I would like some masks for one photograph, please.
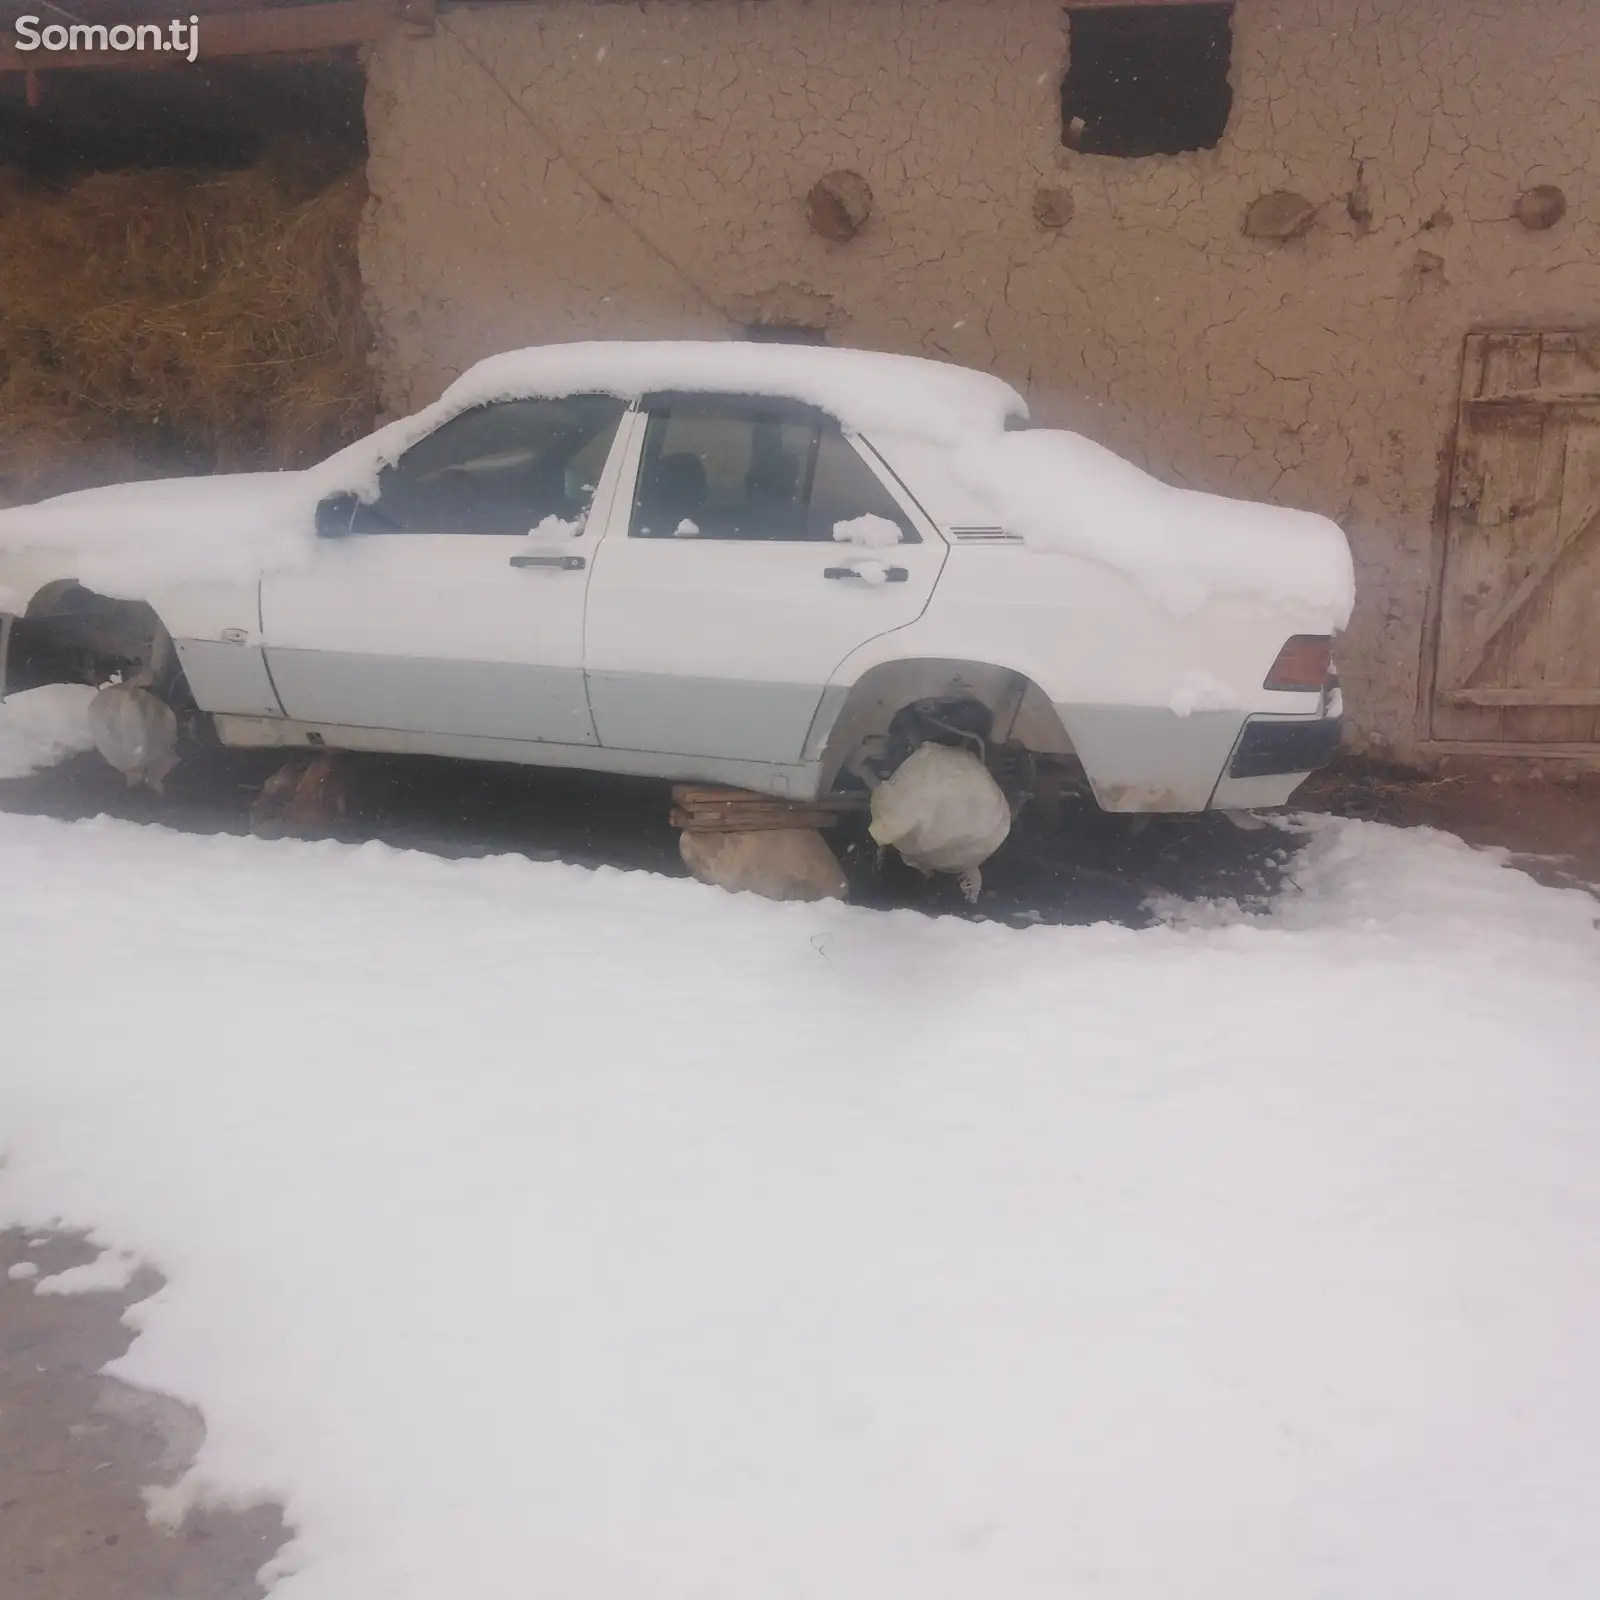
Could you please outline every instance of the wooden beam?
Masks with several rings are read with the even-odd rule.
[[[1430,739],[1421,742],[1418,748],[1422,754],[1429,756],[1455,755],[1548,760],[1575,760],[1590,766],[1600,767],[1600,743],[1564,744],[1502,742]]]
[[[1440,698],[1452,704],[1498,708],[1537,707],[1556,708],[1581,707],[1600,707],[1600,688],[1587,687],[1540,686],[1527,688],[1506,688],[1458,689],[1441,691]]]
[[[207,14],[198,19],[198,60],[314,53],[376,41],[402,29],[412,32],[432,28],[431,6],[416,0],[324,0],[320,3],[278,8],[267,7]],[[111,70],[173,68],[188,64],[184,55],[157,51],[22,51],[11,42],[0,46],[0,72],[38,72],[77,69]]]
[[[756,792],[678,784],[672,790],[671,824],[683,832],[744,832],[789,829],[823,829],[837,824],[846,813],[867,808],[869,797],[830,797],[814,801],[795,801]]]
[[[1468,397],[1460,403],[1469,410],[1519,408],[1544,408],[1555,406],[1600,404],[1600,390],[1569,390],[1546,388],[1501,393],[1487,396]]]

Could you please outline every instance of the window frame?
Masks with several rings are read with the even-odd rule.
[[[838,418],[815,406],[785,396],[672,390],[647,393],[634,402],[637,436],[624,493],[619,494],[614,519],[619,521],[621,537],[649,542],[675,542],[670,535],[635,531],[641,499],[650,466],[649,447],[652,426],[662,410],[677,402],[700,405],[748,406],[778,411],[786,422],[792,419],[809,423],[812,430],[810,445],[796,482],[804,485],[804,496],[795,502],[808,516],[823,447],[830,434],[858,462],[898,514],[902,535],[899,547],[917,546],[939,537],[925,512],[865,441],[847,430]],[[838,540],[817,537],[775,538],[703,535],[684,536],[678,543],[719,547],[762,546],[835,550],[856,548]]]
[[[402,526],[384,518],[380,508],[384,476],[397,469],[415,453],[465,417],[519,405],[556,405],[585,400],[608,401],[617,407],[605,453],[595,474],[592,493],[587,504],[583,532],[594,531],[595,513],[608,472],[614,467],[624,441],[629,419],[636,409],[635,403],[620,396],[585,390],[561,395],[512,395],[463,407],[411,442],[394,460],[385,464],[378,474],[378,492],[371,501],[357,499],[351,515],[349,532],[352,536],[411,538],[433,536],[453,538],[526,538],[543,518],[530,516],[528,527],[510,527],[500,530]],[[585,442],[573,456],[590,447],[594,439]]]

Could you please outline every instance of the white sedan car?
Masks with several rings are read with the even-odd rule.
[[[1171,488],[1076,434],[1029,428],[1024,401],[999,379],[942,363],[825,347],[712,343],[578,343],[510,353],[473,367],[436,402],[305,472],[219,476],[94,489],[0,512],[0,628],[10,686],[123,673],[236,746],[408,752],[705,781],[806,800],[883,777],[922,740],[966,741],[996,766],[1049,759],[1076,767],[1108,811],[1187,811],[1280,804],[1338,745],[1341,707],[1329,650],[1353,603],[1349,550],[1338,527],[1319,516]]]

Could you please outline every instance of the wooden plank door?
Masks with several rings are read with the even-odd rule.
[[[1519,747],[1600,748],[1600,329],[1586,332],[1478,334],[1466,343],[1438,607],[1430,727],[1433,740]]]

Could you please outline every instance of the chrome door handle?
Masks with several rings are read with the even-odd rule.
[[[518,554],[509,558],[509,565],[514,568],[535,567],[550,567],[570,571],[582,570],[586,565],[586,558],[578,555],[556,555]]]
[[[828,579],[853,579],[864,580],[864,574],[854,566],[835,566],[824,568],[823,576]],[[891,583],[902,583],[908,581],[909,575],[908,569],[892,566],[885,569],[883,581]]]

